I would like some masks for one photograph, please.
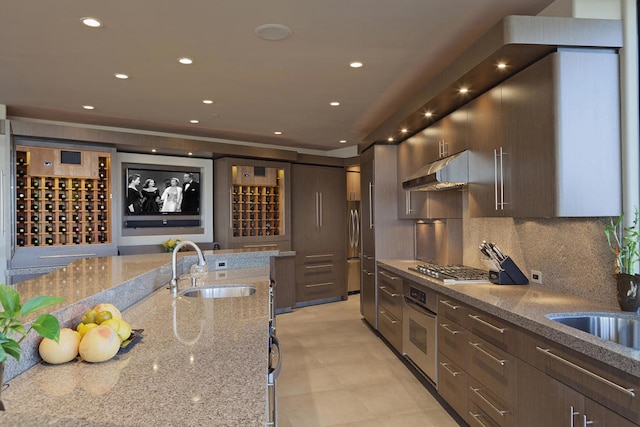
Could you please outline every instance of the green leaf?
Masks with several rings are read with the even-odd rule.
[[[44,337],[54,340],[55,342],[59,342],[60,326],[57,318],[50,314],[42,314],[33,322],[32,327],[38,334]]]
[[[0,303],[4,309],[4,311],[15,313],[20,309],[20,296],[18,292],[14,289],[4,284],[0,284]]]
[[[0,363],[6,361],[7,357],[7,355],[3,347],[4,346],[0,346]]]
[[[21,315],[24,316],[31,313],[39,310],[59,303],[65,300],[61,297],[45,296],[37,296],[25,302],[21,309]]]
[[[19,361],[22,353],[20,345],[16,342],[12,340],[5,343],[1,346],[4,352],[18,361]]]

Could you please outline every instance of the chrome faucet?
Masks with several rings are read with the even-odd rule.
[[[182,246],[188,245],[193,247],[196,251],[198,256],[198,260],[197,269],[200,271],[206,271],[206,263],[203,255],[201,250],[195,243],[191,241],[185,240],[177,244],[173,250],[172,255],[172,277],[170,283],[171,296],[177,296],[178,286],[177,263],[177,253]]]

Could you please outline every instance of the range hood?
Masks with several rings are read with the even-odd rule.
[[[468,151],[464,151],[430,163],[423,167],[413,175],[403,182],[402,186],[404,190],[419,191],[436,191],[459,188],[467,185],[469,178],[469,156]]]

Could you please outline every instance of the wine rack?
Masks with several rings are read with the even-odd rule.
[[[109,156],[99,156],[90,177],[82,176],[34,175],[30,173],[30,151],[16,150],[16,223],[15,243],[17,247],[60,246],[111,243],[110,220],[111,205],[110,190],[110,182],[111,160]]]
[[[281,204],[279,186],[251,185],[243,185],[233,184],[232,189],[232,225],[234,237],[277,236],[282,232]]]

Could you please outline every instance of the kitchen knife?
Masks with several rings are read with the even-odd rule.
[[[503,261],[507,258],[506,257],[503,253],[499,248],[497,245],[493,245],[493,248],[496,253],[502,262]]]

